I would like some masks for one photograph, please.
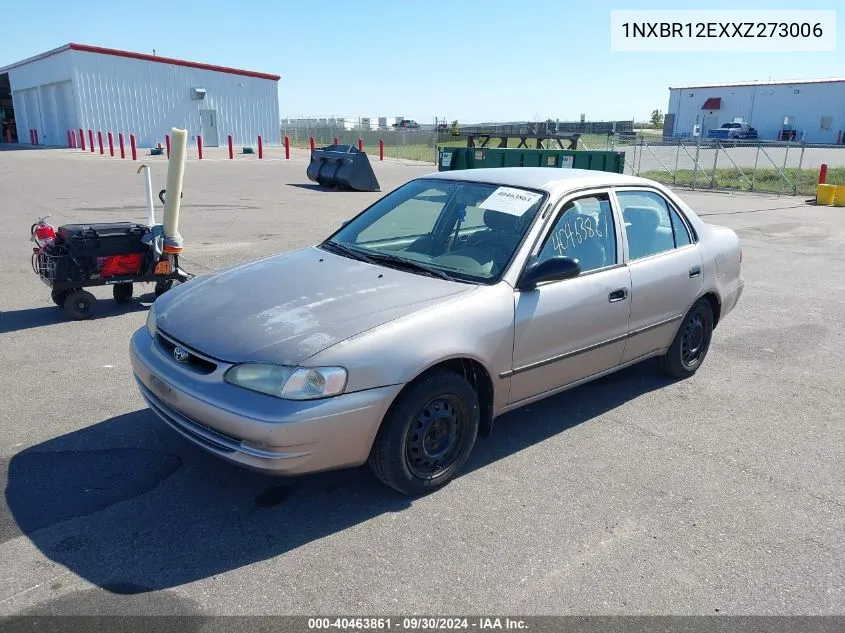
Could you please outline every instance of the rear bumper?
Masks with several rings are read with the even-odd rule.
[[[723,317],[730,313],[737,305],[742,295],[744,288],[744,280],[741,278],[731,291],[723,297],[722,306],[721,317]]]
[[[294,475],[361,465],[367,460],[375,435],[386,412],[402,385],[384,387],[313,401],[286,401],[231,385],[223,381],[224,366],[209,375],[194,375],[171,359],[142,326],[133,336],[130,345],[130,360],[141,395],[151,410],[174,430],[197,446],[219,457],[250,469],[276,474]]]

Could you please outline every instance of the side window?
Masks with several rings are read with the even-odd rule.
[[[686,226],[676,210],[674,208],[670,208],[670,216],[672,224],[673,232],[675,239],[675,247],[681,247],[691,244],[691,238],[688,230]]]
[[[665,199],[657,193],[649,191],[618,191],[617,196],[622,212],[629,249],[629,259],[633,260],[665,252],[691,243],[691,238],[687,229],[677,212],[669,206]]]
[[[611,205],[607,194],[596,194],[569,201],[561,211],[538,256],[538,262],[556,256],[566,256],[578,260],[581,265],[582,273],[613,265],[617,262],[616,251],[616,238]]]

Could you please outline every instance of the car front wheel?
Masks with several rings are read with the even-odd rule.
[[[407,389],[391,407],[380,428],[369,457],[369,464],[376,476],[386,485],[404,494],[414,496],[434,491],[452,480],[466,461],[474,445],[479,428],[480,414],[478,399],[474,389],[466,379],[452,371],[441,369],[427,374]]]
[[[685,317],[668,352],[661,359],[661,363],[664,370],[670,375],[677,378],[685,378],[694,374],[702,364],[709,349],[713,330],[713,309],[708,299],[701,298],[693,306]]]

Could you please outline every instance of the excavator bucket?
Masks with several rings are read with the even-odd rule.
[[[325,187],[372,192],[380,191],[380,186],[373,171],[366,153],[359,151],[357,147],[350,145],[331,145],[312,151],[311,158],[306,174],[309,179]]]

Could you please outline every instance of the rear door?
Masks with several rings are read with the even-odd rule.
[[[670,345],[683,317],[703,290],[702,259],[695,235],[682,213],[655,189],[640,187],[636,188],[614,188],[617,207],[623,219],[625,240],[624,250],[631,281],[631,309],[628,339],[621,362],[628,362],[666,348]]]

